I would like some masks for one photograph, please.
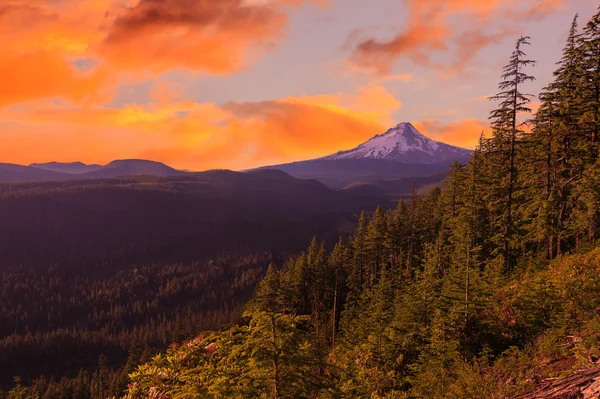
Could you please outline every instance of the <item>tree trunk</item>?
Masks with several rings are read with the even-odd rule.
[[[338,282],[339,276],[338,269],[336,266],[335,278],[335,282],[334,297],[332,315],[332,350],[335,350],[336,324],[336,316],[337,306],[338,286]]]
[[[465,291],[465,328],[467,327],[468,321],[469,306],[470,275],[470,260],[471,246],[470,243],[467,252],[466,272]]]
[[[273,372],[273,382],[272,380],[273,388],[273,399],[279,399],[279,384],[280,386],[279,377],[279,355],[277,345],[277,337],[275,325],[275,318],[271,314],[271,328],[273,347],[273,356],[272,360]]]

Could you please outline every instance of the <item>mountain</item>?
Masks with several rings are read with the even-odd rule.
[[[28,166],[32,167],[45,170],[64,173],[75,174],[82,174],[97,171],[103,167],[100,165],[94,164],[88,165],[81,162],[64,163],[58,162],[51,162],[47,163],[34,163]]]
[[[409,123],[401,123],[381,135],[378,135],[355,148],[317,159],[259,168],[257,170],[273,169],[280,170],[298,179],[315,179],[332,188],[341,189],[354,183],[380,179],[386,180],[413,177],[426,177],[446,172],[450,163],[455,160],[465,162],[471,156],[472,151],[432,140],[422,135]],[[178,170],[159,162],[136,159],[114,160],[106,165],[87,165],[81,162],[67,163],[52,162],[41,164],[32,164],[28,167],[8,164],[0,164],[0,181],[41,181],[110,178],[128,176],[149,175],[165,177],[175,176],[194,172]]]
[[[378,159],[409,163],[432,164],[451,163],[455,160],[462,161],[468,160],[472,154],[472,151],[432,140],[423,135],[410,123],[401,123],[381,135],[377,135],[366,142],[353,149],[336,153],[322,159],[329,160],[366,159]]]
[[[115,160],[104,166],[98,170],[80,175],[84,178],[105,178],[125,176],[149,175],[165,177],[179,175],[185,173],[168,166],[160,162],[136,159],[127,159],[125,160]]]
[[[127,176],[150,175],[164,177],[174,176],[184,174],[189,172],[180,171],[162,163],[153,161],[136,159],[126,159],[124,160],[115,160],[104,166],[98,165],[87,165],[81,162],[65,163],[54,162],[39,164],[33,164],[26,166],[11,164],[4,164],[0,163],[0,182],[31,181],[79,180],[87,179],[110,178]]]
[[[352,150],[343,151],[318,159],[264,167],[283,171],[297,178],[308,179],[316,179],[333,188],[340,189],[357,182],[385,179],[384,180],[414,177],[426,177],[447,172],[451,163],[455,160],[465,162],[470,158],[472,151],[432,140],[422,135],[409,123],[401,123],[384,134],[376,136]]]

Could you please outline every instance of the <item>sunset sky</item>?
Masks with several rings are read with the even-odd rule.
[[[161,161],[175,167],[198,170],[213,168],[239,169],[317,157],[352,147],[399,122],[410,121],[428,137],[455,145],[473,148],[482,130],[487,128],[487,117],[494,104],[484,99],[495,93],[501,69],[520,34],[532,36],[528,55],[540,63],[530,71],[539,79],[527,89],[534,94],[550,80],[574,15],[579,12],[582,25],[596,10],[598,3],[592,0],[0,0],[0,162],[27,164],[34,162],[75,161],[104,164],[114,159],[141,158]]]

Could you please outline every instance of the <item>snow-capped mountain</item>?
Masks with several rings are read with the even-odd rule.
[[[410,163],[435,164],[455,161],[453,160],[463,161],[471,157],[473,151],[431,140],[423,135],[410,123],[401,123],[381,135],[377,135],[366,142],[353,149],[346,151],[341,151],[335,154],[321,158],[325,160],[376,159]]]
[[[471,157],[472,151],[432,140],[419,133],[411,123],[401,123],[381,135],[377,135],[366,142],[351,150],[343,151],[321,158],[278,165],[265,166],[259,169],[276,169],[284,171],[294,177],[304,179],[316,179],[333,188],[340,189],[357,182],[386,179],[396,179],[416,177],[438,176],[439,180],[443,180],[444,173],[448,171],[451,163],[455,160],[464,163]]]

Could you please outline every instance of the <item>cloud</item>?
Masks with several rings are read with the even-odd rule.
[[[560,10],[564,5],[564,0],[537,0],[533,6],[527,9],[523,10],[510,11],[506,14],[508,18],[514,18],[520,21],[525,21],[530,22],[544,19],[554,13]]]
[[[412,81],[413,79],[413,75],[411,74],[397,74],[395,75],[391,75],[385,76],[376,80],[376,83],[381,84],[379,83],[392,82],[397,82],[408,83]]]
[[[360,66],[374,71],[379,74],[389,74],[396,59],[405,55],[418,65],[430,65],[430,59],[429,53],[438,50],[447,50],[445,38],[448,33],[447,29],[443,27],[428,27],[423,25],[419,25],[410,28],[406,31],[389,40],[382,41],[372,38],[363,41],[357,45],[350,61]]]
[[[447,123],[434,120],[416,121],[412,123],[421,133],[437,141],[441,141],[449,144],[472,149],[478,145],[479,139],[482,132],[487,136],[490,132],[489,122],[476,119],[466,119]]]
[[[104,163],[116,158],[152,158],[181,168],[200,169],[223,167],[241,169],[267,164],[312,158],[354,146],[378,133],[385,131],[393,119],[391,114],[401,107],[401,103],[382,87],[373,85],[360,88],[354,93],[339,93],[317,96],[294,97],[258,102],[230,103],[221,105],[182,100],[176,87],[157,85],[153,102],[143,105],[134,104],[118,108],[97,106],[83,107],[68,107],[49,102],[40,102],[26,106],[11,107],[0,112],[0,139],[4,145],[0,148],[0,159],[6,162],[27,163],[53,160],[64,161],[78,160]]]
[[[114,91],[120,82],[142,80],[162,72],[174,69],[183,69],[193,73],[226,74],[241,70],[266,52],[274,48],[284,37],[290,13],[303,4],[312,3],[324,6],[323,1],[314,0],[92,0],[2,0],[0,4],[0,70],[3,80],[3,88],[0,92],[0,107],[21,102],[56,97],[72,102],[107,100],[106,90]]]
[[[492,94],[490,95],[486,95],[475,97],[471,99],[470,100],[470,101],[475,102],[483,102],[490,101],[490,97],[494,96]]]
[[[79,73],[74,66],[69,63],[63,58],[51,52],[37,52],[29,54],[19,55],[7,53],[0,53],[0,75],[3,81],[0,93],[0,108],[7,105],[38,99],[57,97],[63,98],[73,102],[91,102],[106,98],[104,87],[109,80],[108,74],[102,70],[96,70],[89,74]]]
[[[530,2],[519,3],[514,1],[490,0],[483,1],[461,0],[406,0],[404,4],[408,10],[408,17],[404,29],[389,39],[370,37],[359,39],[355,31],[348,41],[355,41],[349,61],[358,67],[381,74],[390,74],[398,60],[407,59],[420,66],[431,67],[445,74],[453,74],[464,71],[483,48],[500,42],[509,36],[516,34],[516,28],[520,28],[523,22],[544,19],[561,8],[564,0],[534,0]],[[470,29],[462,29],[466,25]]]
[[[419,114],[420,117],[429,117],[438,116],[436,117],[443,116],[453,116],[458,114],[458,110],[456,109],[450,109],[450,110],[435,112],[424,112]]]
[[[0,72],[3,82],[0,92],[0,107],[16,103],[44,98],[59,97],[68,101],[94,101],[104,97],[109,81],[110,74],[107,68],[98,68],[92,57],[87,59],[93,62],[89,68],[78,68],[78,63],[87,52],[89,43],[99,34],[95,28],[103,18],[95,13],[90,0],[75,2],[69,0],[59,1],[29,0],[4,0],[0,6]],[[96,0],[98,5],[103,0]]]
[[[225,74],[240,70],[259,55],[274,48],[277,42],[283,38],[288,19],[289,6],[298,6],[312,0],[278,0],[266,1],[220,0],[140,0],[136,5],[118,13],[99,47],[100,53],[114,65],[126,69],[151,69],[155,71],[162,71],[174,68],[184,68],[214,74]]]

